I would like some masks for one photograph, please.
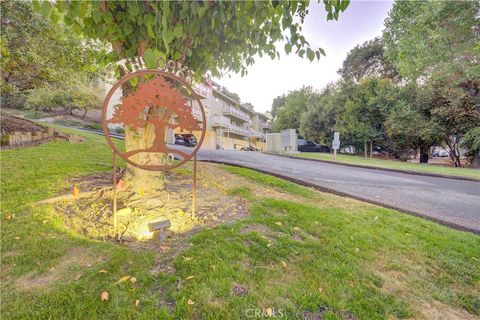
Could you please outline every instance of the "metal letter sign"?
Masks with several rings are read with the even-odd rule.
[[[163,171],[172,169],[182,165],[192,158],[194,159],[192,212],[194,216],[195,208],[196,178],[196,155],[204,140],[206,129],[206,118],[203,106],[198,96],[188,83],[177,75],[160,70],[148,70],[137,71],[124,76],[114,85],[108,93],[103,104],[102,115],[102,127],[106,139],[113,151],[114,176],[113,197],[114,225],[116,226],[116,154],[131,165],[144,170],[157,171]],[[190,153],[165,144],[165,136],[168,129],[173,130],[177,128],[190,132],[196,131],[201,133],[198,143]],[[120,151],[111,140],[108,124],[123,125],[125,130],[126,152]],[[196,119],[193,114],[193,104],[188,104],[186,100],[195,101],[201,114],[201,119]],[[139,149],[131,149],[130,141],[138,138],[143,143],[137,143]],[[116,105],[112,98],[119,89],[121,98]],[[179,160],[175,162],[171,155],[175,155]],[[144,157],[136,156],[143,153]]]

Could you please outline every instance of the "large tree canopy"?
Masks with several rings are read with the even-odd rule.
[[[1,15],[1,51],[2,57],[0,66],[2,70],[1,84],[2,94],[19,92],[48,85],[55,85],[72,82],[72,79],[95,77],[98,71],[96,57],[102,49],[100,45],[83,39],[68,28],[57,23],[46,19],[41,15],[32,11],[30,2],[18,1],[0,1]]]
[[[231,71],[245,73],[247,66],[253,64],[255,55],[268,55],[273,58],[279,57],[279,52],[275,44],[280,41],[286,42],[284,48],[287,53],[293,51],[301,57],[305,56],[310,60],[319,59],[324,52],[321,48],[312,48],[302,33],[302,25],[308,12],[309,1],[163,1],[57,1],[53,11],[50,2],[41,2],[37,7],[47,15],[57,10],[64,14],[64,19],[75,31],[83,33],[86,37],[111,42],[118,59],[143,56],[148,67],[156,67],[158,63],[169,60],[178,61],[200,75],[210,71],[215,77],[223,71]],[[350,0],[323,0],[328,19],[338,19],[339,13],[347,8]]]
[[[367,41],[360,45],[358,45],[349,51],[346,58],[343,62],[343,67],[337,71],[343,78],[348,80],[353,79],[357,81],[370,77],[374,77],[396,79],[398,76],[395,66],[390,63],[385,56],[383,39],[377,37],[377,38]]]
[[[397,1],[385,21],[385,29],[383,35],[387,47],[386,54],[389,60],[397,66],[400,73],[403,77],[413,80],[429,78],[446,79],[457,83],[469,79],[478,79],[480,75],[480,1],[426,1],[422,2],[406,1]]]

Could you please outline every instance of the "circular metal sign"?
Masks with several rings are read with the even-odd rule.
[[[199,97],[187,82],[174,74],[159,70],[141,70],[124,75],[109,91],[103,104],[102,113],[102,128],[107,141],[115,153],[129,164],[138,168],[153,171],[162,171],[172,169],[182,165],[196,155],[204,140],[206,129],[206,118],[204,109]],[[200,139],[191,152],[182,151],[177,147],[168,146],[165,142],[166,129],[176,130],[176,127],[191,133],[195,131],[201,131]],[[125,131],[125,138],[126,152],[121,152],[111,140],[108,124],[123,124]],[[122,97],[117,105],[113,106],[113,112],[107,112],[112,98],[118,89],[123,92]],[[193,101],[196,101],[201,117],[201,125],[193,113],[194,108]],[[171,154],[178,156],[181,160],[168,162]],[[134,144],[144,146],[137,149],[131,149]],[[159,164],[159,159],[164,162]],[[187,101],[193,102],[189,105]]]

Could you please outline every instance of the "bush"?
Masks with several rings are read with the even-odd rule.
[[[97,109],[101,107],[102,100],[101,97],[101,91],[92,85],[80,84],[81,85],[64,88],[53,88],[49,87],[39,88],[30,91],[27,100],[27,104],[28,108],[36,110],[45,110],[50,111],[58,108],[62,108],[68,111],[72,114],[74,109],[83,110],[84,112],[83,118],[86,114],[88,110]]]
[[[10,93],[2,92],[1,97],[1,103],[2,107],[7,108],[22,110],[26,108],[26,102],[27,96],[23,93]]]

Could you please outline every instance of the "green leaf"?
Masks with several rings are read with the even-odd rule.
[[[204,6],[200,7],[198,11],[198,15],[200,18],[203,17],[206,11],[206,7],[202,7]]]
[[[139,80],[138,77],[134,77],[129,80],[129,81],[131,85],[131,86],[135,88],[137,85]]]
[[[164,30],[162,33],[163,40],[166,48],[168,48],[169,44],[172,42],[174,35],[172,30]]]
[[[315,53],[312,49],[308,48],[307,49],[307,58],[312,62],[315,58]]]
[[[291,53],[292,49],[292,45],[288,43],[286,43],[284,47],[285,51],[287,54]]]
[[[144,60],[147,67],[152,69],[156,68],[156,64],[157,58],[154,51],[150,48],[147,48],[144,53]]]
[[[182,38],[183,34],[183,29],[182,25],[176,25],[174,29],[173,33],[176,38]]]

